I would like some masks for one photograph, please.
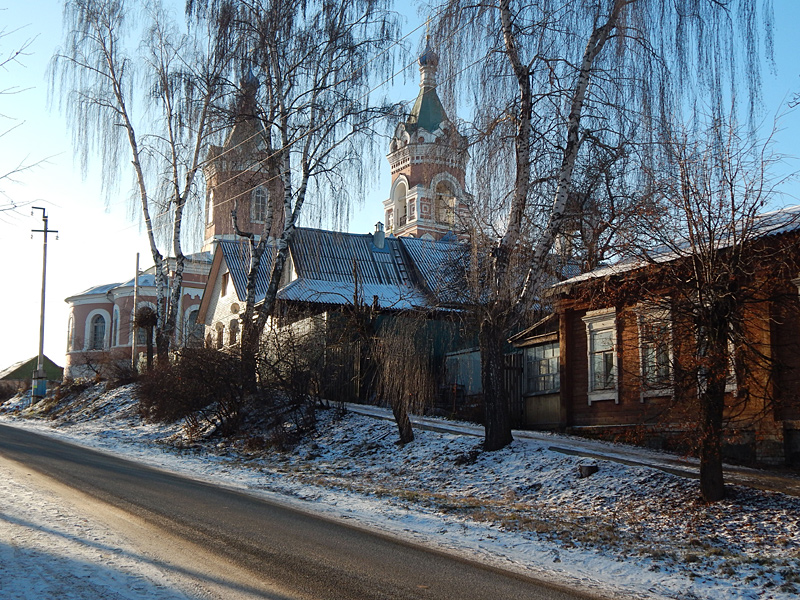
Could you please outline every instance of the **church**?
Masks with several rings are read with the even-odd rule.
[[[299,227],[290,248],[290,256],[277,297],[282,301],[319,311],[351,302],[357,284],[366,301],[387,310],[452,310],[458,303],[457,292],[441,278],[439,265],[459,258],[458,236],[469,213],[470,198],[465,188],[465,174],[468,157],[466,140],[448,118],[436,90],[437,55],[428,45],[419,58],[420,90],[407,119],[397,125],[389,145],[391,184],[389,198],[383,202],[384,220],[373,233],[354,234]],[[206,182],[205,233],[201,252],[187,256],[174,345],[178,347],[204,342],[220,349],[237,344],[239,327],[238,314],[243,311],[249,250],[232,228],[231,212],[235,198],[240,229],[247,231],[263,231],[269,198],[282,199],[279,180],[270,180],[264,170],[257,168],[265,157],[258,141],[263,127],[254,114],[258,81],[251,75],[245,78],[237,117],[222,147],[211,145],[204,173]],[[144,350],[144,332],[134,332],[134,279],[122,282],[99,285],[67,298],[69,313],[65,377],[90,377],[110,361],[123,361]],[[137,307],[155,307],[156,296],[153,266],[138,277]],[[258,276],[257,299],[263,299],[272,261],[266,259]],[[275,218],[269,236],[276,237],[283,229],[283,220]],[[274,215],[283,215],[282,202],[275,202]]]

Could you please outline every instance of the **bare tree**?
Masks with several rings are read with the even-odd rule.
[[[35,37],[29,37],[12,44],[10,49],[3,48],[6,41],[20,32],[24,27],[10,29],[3,25],[0,29],[0,72],[7,73],[11,67],[22,65],[24,57],[29,56]],[[30,162],[26,157],[20,159],[15,165],[11,166],[4,165],[0,166],[0,180],[13,181],[16,176],[35,167],[45,161],[41,160]],[[0,140],[12,131],[21,126],[22,122],[15,123],[17,119],[0,111],[0,123],[7,122],[13,123],[7,127],[4,125],[0,127]],[[18,86],[4,83],[0,90],[0,97],[22,93],[27,90]],[[21,208],[20,204],[9,198],[7,201],[0,202],[0,212],[12,211]],[[0,9],[1,12],[8,9]],[[0,194],[4,194],[1,189]]]
[[[567,228],[569,201],[586,175],[588,148],[635,144],[654,145],[663,129],[663,117],[680,108],[688,89],[707,98],[712,107],[721,106],[723,81],[736,81],[735,74],[743,74],[750,100],[751,116],[758,99],[761,12],[757,0],[719,1],[680,0],[669,3],[653,0],[522,1],[502,0],[479,2],[452,0],[445,2],[438,38],[452,41],[451,50],[443,55],[454,63],[453,72],[466,74],[451,87],[469,89],[475,112],[475,196],[485,195],[491,216],[477,225],[490,246],[481,262],[482,288],[476,297],[479,314],[483,388],[486,407],[485,449],[500,449],[511,441],[509,410],[502,391],[503,345],[509,331],[515,329],[532,306],[547,275],[547,264],[555,238]],[[764,12],[766,43],[771,43],[771,14],[768,2]]]
[[[649,232],[655,249],[642,255],[658,272],[644,288],[661,301],[667,292],[675,314],[672,326],[675,348],[674,380],[677,402],[684,404],[697,424],[701,494],[705,501],[717,501],[725,496],[722,463],[722,444],[725,419],[739,417],[749,405],[768,406],[772,395],[770,379],[753,373],[771,373],[775,366],[771,353],[763,345],[763,329],[772,327],[772,311],[762,309],[784,293],[776,282],[791,279],[797,264],[791,261],[797,250],[796,230],[800,227],[800,217],[795,212],[762,214],[775,200],[777,188],[784,182],[771,174],[771,167],[780,159],[771,152],[771,145],[750,141],[731,121],[713,117],[707,127],[696,125],[676,131],[666,142],[665,168],[652,180],[651,191],[662,210],[660,219],[643,219],[642,228]]]
[[[141,4],[124,0],[65,0],[65,46],[52,57],[52,87],[64,91],[65,105],[84,172],[91,154],[99,153],[106,192],[112,190],[120,174],[129,170],[122,154],[129,153],[140,213],[145,226],[156,271],[157,303],[156,345],[160,361],[165,359],[176,331],[184,265],[181,233],[186,212],[197,195],[197,177],[207,144],[214,131],[215,108],[222,102],[231,65],[231,53],[205,22],[182,30],[157,0],[145,1],[139,24],[135,10]],[[169,261],[158,245],[166,241],[175,264],[171,278]],[[137,34],[142,40],[135,54]]]
[[[257,115],[263,124],[262,141],[264,156],[259,165],[272,180],[280,180],[280,186],[267,186],[270,196],[282,192],[282,204],[270,197],[263,231],[243,232],[232,217],[238,234],[249,240],[251,257],[241,341],[243,365],[250,389],[255,389],[255,361],[260,337],[273,310],[292,238],[310,195],[334,214],[346,214],[350,193],[359,193],[366,174],[363,160],[370,157],[377,121],[394,111],[394,106],[372,103],[369,85],[389,70],[398,29],[387,0],[349,0],[335,3],[317,0],[297,2],[286,0],[211,0],[190,3],[189,9],[199,16],[211,14],[222,31],[232,23],[232,41],[244,63],[254,70],[262,81],[259,89]],[[270,249],[271,275],[263,297],[256,297],[256,278],[263,255]],[[275,222],[282,223],[277,239],[271,240],[268,235]],[[282,214],[277,214],[273,207],[282,205]]]

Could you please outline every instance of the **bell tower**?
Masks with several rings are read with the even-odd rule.
[[[466,138],[458,133],[453,123],[449,120],[436,91],[436,75],[439,59],[432,49],[428,38],[425,49],[418,60],[421,78],[419,94],[407,120],[398,124],[390,143],[390,151],[387,157],[390,163],[392,180],[390,197],[384,201],[386,233],[398,236],[424,237],[439,240],[449,232],[461,233],[468,211],[469,197],[465,190],[465,169],[469,157]]]
[[[235,203],[237,207],[237,219],[240,230],[252,232],[259,236],[266,234],[272,237],[279,235],[283,227],[283,185],[277,176],[270,177],[267,166],[269,158],[266,133],[258,116],[257,105],[258,79],[249,71],[241,80],[239,96],[234,112],[233,124],[222,146],[210,146],[204,173],[207,191],[205,211],[205,230],[203,251],[213,251],[215,241],[236,238],[231,216]],[[269,232],[264,231],[271,203],[273,212],[272,226]]]

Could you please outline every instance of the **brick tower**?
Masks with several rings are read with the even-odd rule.
[[[428,42],[418,61],[421,75],[420,91],[408,120],[398,125],[390,143],[390,151],[387,157],[390,163],[392,180],[390,196],[384,203],[386,234],[440,239],[449,232],[460,233],[463,229],[469,197],[465,190],[465,169],[468,158],[466,139],[458,133],[453,123],[449,120],[436,91],[436,74],[438,58]]]

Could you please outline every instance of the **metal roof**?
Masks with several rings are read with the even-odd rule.
[[[250,268],[251,255],[249,242],[245,240],[221,240],[219,245],[230,273],[237,296],[240,301],[246,301],[247,278]],[[263,299],[268,288],[273,259],[275,252],[274,248],[268,247],[262,256],[257,274],[256,287],[256,302]]]
[[[376,297],[380,307],[385,309],[404,310],[415,308],[431,308],[439,305],[443,298],[454,299],[444,293],[446,277],[446,266],[458,247],[458,243],[387,237],[382,247],[375,246],[373,234],[354,234],[298,227],[290,244],[290,251],[296,278],[278,291],[278,298],[282,300],[331,305],[352,305],[356,290],[362,301],[371,305]],[[221,241],[219,246],[225,259],[239,300],[245,301],[250,258],[249,244],[244,241]],[[275,249],[270,248],[262,261],[257,275],[256,302],[263,300],[269,281]],[[416,272],[422,281],[413,276]]]
[[[716,247],[722,249],[734,244],[734,240],[750,241],[800,230],[800,206],[791,206],[758,215],[751,221],[739,221],[730,226],[727,236],[724,231],[719,232]],[[606,265],[563,281],[552,286],[554,288],[571,285],[585,281],[628,272],[653,264],[666,263],[692,255],[692,247],[688,242],[682,244],[678,241],[677,247],[657,249],[652,252],[649,260],[635,257],[627,257],[611,265]]]
[[[468,288],[464,279],[464,275],[469,259],[465,245],[457,242],[454,237],[437,241],[418,238],[404,237],[398,239],[409,255],[413,264],[423,283],[439,304],[446,304],[463,303],[467,301]]]

